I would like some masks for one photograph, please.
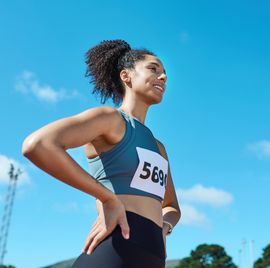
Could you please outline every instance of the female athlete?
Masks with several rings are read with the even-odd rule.
[[[150,106],[161,102],[166,89],[167,76],[161,60],[153,53],[146,49],[132,49],[125,40],[108,40],[102,42],[90,49],[86,54],[87,74],[94,85],[93,93],[101,94],[102,104],[110,97],[119,108],[108,106],[94,107],[73,116],[61,119],[44,126],[31,134],[25,139],[22,148],[22,154],[41,169],[57,179],[96,198],[98,216],[90,231],[82,251],[73,264],[72,268],[164,268],[166,259],[166,236],[171,233],[173,228],[179,220],[181,214],[170,171],[168,159],[164,145],[156,139],[151,131],[145,124],[146,115]],[[90,169],[89,173],[80,167],[65,150],[80,146],[84,146]]]

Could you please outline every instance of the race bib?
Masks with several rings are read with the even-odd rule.
[[[137,169],[133,177],[131,182],[130,187],[145,191],[159,196],[162,198],[164,198],[167,183],[168,161],[159,154],[153,151],[144,148],[136,147],[139,159],[139,164]]]

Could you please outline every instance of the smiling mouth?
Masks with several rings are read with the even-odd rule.
[[[158,90],[163,93],[164,91],[164,90],[161,86],[157,85],[152,86]]]

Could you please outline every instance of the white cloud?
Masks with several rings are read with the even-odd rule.
[[[180,199],[185,203],[202,203],[215,207],[219,207],[228,205],[233,202],[233,197],[230,193],[226,192],[223,190],[212,187],[205,187],[199,184],[196,185],[189,189],[178,189],[177,192],[179,196],[179,200]]]
[[[204,204],[213,207],[220,207],[228,205],[233,202],[233,196],[229,193],[223,190],[212,187],[205,187],[199,184],[197,184],[189,189],[177,189],[176,191],[179,201],[180,199],[181,218],[180,223],[187,225],[199,227],[205,227],[209,225],[210,221],[205,213],[197,209],[196,205],[200,204]]]
[[[95,200],[91,199],[88,203],[80,204],[74,201],[72,201],[65,203],[54,203],[52,207],[53,209],[54,210],[60,213],[83,213],[87,214],[92,213],[93,209],[95,212],[96,210]]]
[[[270,141],[264,140],[261,141],[253,143],[247,145],[247,149],[253,152],[258,158],[269,157],[270,155]]]
[[[18,177],[17,185],[19,186],[23,184],[31,182],[30,181],[29,176],[24,167],[24,165],[15,160],[4,155],[0,155],[0,183],[8,184],[6,183],[8,183],[10,179],[9,174],[10,168],[10,164],[13,164],[15,169],[13,173],[17,173],[18,168],[19,169],[23,172]]]
[[[73,201],[74,202],[64,203],[56,203],[53,205],[53,209],[57,211],[58,212],[62,213],[71,212],[78,212],[79,208],[79,207],[78,203]]]
[[[190,205],[186,204],[182,204],[184,205],[181,205],[181,218],[180,223],[184,225],[188,225],[200,227],[204,227],[208,225],[210,221],[209,220],[205,214],[200,212],[194,207]]]
[[[42,86],[35,74],[32,72],[26,70],[17,76],[15,84],[15,89],[20,92],[24,94],[32,94],[39,100],[51,103],[55,103],[64,99],[67,99],[75,97],[79,95],[79,94],[75,89],[71,92],[66,92],[68,91],[64,89],[56,90],[52,87],[49,85],[43,84]]]

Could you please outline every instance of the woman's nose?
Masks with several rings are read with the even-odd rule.
[[[167,80],[167,75],[165,73],[161,73],[163,74],[160,74],[159,79],[162,79],[164,82],[165,84]]]

